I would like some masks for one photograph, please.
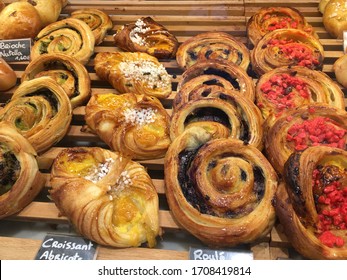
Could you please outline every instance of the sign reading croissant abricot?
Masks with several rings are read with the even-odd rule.
[[[60,235],[49,234],[45,237],[37,254],[34,260],[91,260],[95,259],[97,244],[87,239],[78,236]]]
[[[30,59],[31,44],[31,40],[32,39],[28,38],[26,39],[22,39],[4,40],[0,40],[0,57],[1,57],[6,61],[10,62],[17,61],[29,61]]]
[[[216,250],[190,247],[189,254],[189,259],[192,260],[253,260],[253,255],[252,251],[244,250],[232,250],[228,251],[222,250]]]

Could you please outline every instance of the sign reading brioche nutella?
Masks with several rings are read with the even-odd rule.
[[[198,248],[190,247],[189,254],[189,259],[192,260],[243,260],[241,261],[248,260],[253,260],[253,255],[252,251],[244,250],[224,250],[217,250],[202,248]]]
[[[0,57],[2,57],[5,61],[9,62],[22,61],[29,61],[30,59],[31,44],[31,40],[32,39],[28,38],[26,39],[22,39],[4,40],[0,40]]]

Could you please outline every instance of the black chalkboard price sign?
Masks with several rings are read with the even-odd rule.
[[[192,260],[253,260],[253,255],[252,251],[248,250],[239,249],[239,250],[235,249],[231,251],[221,250],[215,250],[211,249],[201,248],[190,247],[189,254],[189,259]]]
[[[9,62],[18,61],[29,61],[30,59],[31,43],[31,39],[29,38],[27,39],[3,40],[0,40],[0,57],[2,57],[5,61]]]
[[[96,243],[82,237],[77,236],[48,234],[44,239],[38,252],[34,260],[91,260],[95,259],[96,255],[97,247]]]

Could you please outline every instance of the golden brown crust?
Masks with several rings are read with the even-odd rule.
[[[343,55],[336,60],[333,65],[333,69],[336,79],[343,87],[347,88],[347,54],[346,54],[344,55]]]
[[[321,12],[323,15],[326,7],[326,6],[331,0],[320,0],[319,5],[318,7],[320,12]]]
[[[324,10],[323,17],[323,23],[325,28],[330,35],[334,38],[343,38],[343,31],[347,29],[347,19],[346,21],[347,12],[346,1],[342,0],[332,0],[327,3],[327,4]]]
[[[11,88],[16,85],[17,79],[16,73],[14,71],[11,67],[12,66],[8,65],[6,61],[0,57],[0,91],[5,91]]]

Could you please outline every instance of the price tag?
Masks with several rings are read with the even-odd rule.
[[[237,250],[239,249],[231,250],[220,250],[206,249],[190,247],[189,254],[189,259],[192,260],[235,260],[240,261],[249,260],[253,260],[253,255],[252,251],[248,250]]]
[[[63,235],[53,234],[48,234],[44,239],[38,252],[34,260],[92,260],[96,258],[97,244],[89,240],[82,237],[76,236]]]
[[[3,40],[0,41],[0,57],[1,57],[8,62],[19,61],[29,61],[30,59],[31,45],[31,40],[32,39],[29,38],[25,39]]]

